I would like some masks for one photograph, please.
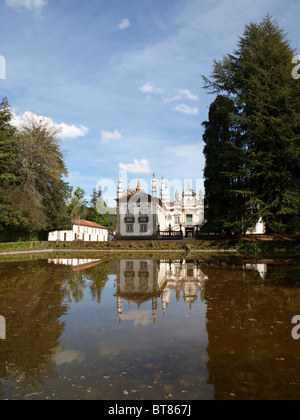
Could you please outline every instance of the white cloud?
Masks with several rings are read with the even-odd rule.
[[[47,0],[4,0],[6,1],[6,5],[13,8],[17,10],[26,9],[27,9],[34,12],[41,12],[43,8],[47,5]]]
[[[198,107],[191,107],[185,104],[180,104],[173,108],[175,111],[188,115],[197,115],[199,114],[199,110]]]
[[[133,164],[129,164],[119,163],[119,168],[121,171],[125,171],[125,172],[137,174],[137,173],[142,174],[147,174],[151,173],[151,170],[150,165],[147,159],[143,159],[139,161],[140,160],[135,159]]]
[[[122,319],[124,321],[134,321],[134,325],[136,326],[141,325],[145,326],[153,323],[153,311],[147,310],[133,310],[127,314],[123,314]]]
[[[172,96],[164,97],[164,101],[165,103],[169,103],[177,101],[182,99],[182,96],[180,95],[176,95]]]
[[[83,362],[85,359],[85,354],[80,351],[79,351],[71,349],[62,350],[64,349],[59,349],[54,356],[54,361],[58,367],[59,366],[65,364],[67,364],[77,362]]]
[[[106,144],[114,140],[118,140],[122,139],[122,135],[118,130],[110,131],[102,130],[101,133],[101,142],[102,144]]]
[[[179,89],[179,93],[184,96],[188,99],[190,100],[197,101],[199,100],[199,97],[191,93],[190,90],[186,89]]]
[[[123,30],[128,28],[129,26],[130,28],[130,23],[129,19],[125,18],[121,20],[118,26],[119,29]]]
[[[192,101],[198,101],[199,97],[195,95],[188,89],[178,89],[178,94],[172,96],[168,95],[164,96],[164,90],[160,88],[156,88],[152,83],[147,83],[138,89],[142,92],[149,95],[154,94],[159,95],[163,95],[162,99],[166,104],[180,101],[186,99]],[[199,111],[198,107],[191,107],[185,104],[179,104],[173,108],[173,110],[189,115],[198,115]]]
[[[22,115],[17,115],[13,112],[12,124],[19,129],[21,129],[23,125],[29,124],[32,122],[37,123],[35,124],[49,125],[59,130],[59,137],[63,139],[74,139],[88,135],[89,129],[82,125],[78,126],[74,125],[69,125],[65,123],[59,123],[61,124],[54,123],[52,119],[47,117],[37,115],[29,111],[25,111]]]
[[[80,172],[76,171],[72,171],[74,172],[69,172],[68,175],[68,179],[74,179],[80,177]]]
[[[163,90],[161,88],[157,88],[151,83],[147,83],[138,89],[141,91],[141,92],[149,94],[156,94],[158,95],[163,94]]]
[[[184,99],[186,99],[194,101],[198,101],[199,99],[199,97],[191,93],[191,91],[187,89],[178,89],[179,94],[171,96],[164,97],[164,101],[165,103],[169,103],[177,101]]]
[[[86,136],[89,132],[88,128],[82,125],[78,126],[72,125],[68,125],[64,123],[58,124],[60,125],[55,124],[57,127],[61,129],[61,134],[60,136],[65,139],[73,139]]]

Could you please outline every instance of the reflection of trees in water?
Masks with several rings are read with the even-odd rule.
[[[65,301],[70,304],[72,301],[76,302],[80,302],[83,298],[84,294],[84,290],[87,286],[87,282],[83,272],[71,272],[70,279],[67,280],[62,283],[62,288]],[[68,269],[69,271],[70,273],[70,269]]]
[[[293,315],[299,313],[300,303],[300,293],[299,288],[295,287],[299,273],[299,268],[292,264],[283,266],[268,265],[267,274],[263,280],[257,271],[246,269],[241,266],[212,265],[207,264],[202,266],[202,271],[209,277],[205,289],[205,299],[207,303],[207,328],[209,343],[207,349],[209,360],[207,364],[209,372],[208,382],[214,385],[216,399],[299,399],[299,377],[296,372],[298,364],[299,344],[291,338],[291,320]]]
[[[109,266],[109,262],[104,262],[90,269],[85,270],[84,274],[86,279],[90,280],[90,287],[92,295],[93,300],[97,300],[98,303],[101,303],[101,295],[102,291],[108,280]]]
[[[266,274],[263,278],[259,271],[239,265],[201,262],[199,268],[207,278],[203,292],[203,297],[207,304],[207,329],[209,342],[207,349],[209,360],[207,366],[209,373],[208,382],[214,385],[216,399],[243,398],[299,398],[299,379],[295,373],[298,366],[299,343],[291,338],[291,318],[300,312],[300,294],[297,284],[299,277],[299,267],[292,263],[280,266],[268,265]],[[0,315],[4,316],[6,321],[6,341],[0,340],[0,381],[3,396],[7,386],[13,386],[10,395],[22,395],[39,389],[49,379],[56,377],[54,357],[61,346],[60,340],[65,326],[61,317],[67,313],[71,301],[79,302],[82,298],[85,289],[90,288],[93,300],[101,303],[101,294],[110,274],[116,273],[116,262],[104,262],[94,267],[79,271],[75,271],[69,266],[51,264],[44,260],[28,262],[0,263]]]
[[[77,302],[82,299],[84,291],[89,281],[92,292],[98,296],[100,301],[101,291],[107,281],[107,264],[97,270],[91,269],[86,272],[73,272],[69,266],[48,264],[45,260],[31,262],[1,263],[0,268],[1,272],[0,291],[0,302],[1,314],[6,320],[6,341],[0,340],[0,378],[2,378],[2,387],[5,386],[5,380],[10,380],[14,376],[13,382],[16,394],[22,394],[29,388],[38,389],[47,379],[56,377],[53,358],[60,344],[59,340],[63,332],[65,323],[59,319],[67,313],[69,303],[73,300]]]
[[[43,261],[37,262],[1,264],[0,302],[1,312],[6,317],[7,328],[6,340],[0,344],[1,351],[0,376],[4,379],[8,379],[12,374],[17,382],[16,387],[21,391],[29,387],[38,387],[43,381],[42,377],[56,376],[51,365],[51,361],[64,327],[63,323],[58,320],[67,310],[67,306],[62,303],[64,296],[61,287],[62,282],[69,280],[70,272],[63,267],[51,267]]]

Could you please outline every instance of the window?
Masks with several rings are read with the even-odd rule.
[[[140,227],[140,232],[147,232],[148,230],[148,225],[144,224],[141,224]]]
[[[128,211],[127,215],[125,217],[125,223],[134,223],[135,221],[135,216],[131,213]]]
[[[146,210],[141,210],[139,214],[139,218],[138,219],[139,223],[144,223],[144,224],[149,222],[149,218],[148,214]]]
[[[130,261],[127,261],[126,264],[126,270],[133,271],[134,269],[134,262]]]
[[[141,271],[146,270],[147,272],[148,268],[148,263],[146,262],[140,262],[140,270],[143,270]]]
[[[126,227],[126,232],[128,233],[132,233],[134,230],[134,226],[131,224],[127,224]]]
[[[180,217],[175,217],[175,224],[178,225],[180,224]]]
[[[140,290],[147,289],[148,287],[148,277],[144,275],[141,275],[139,278],[139,288]]]
[[[186,218],[187,220],[187,225],[192,225],[193,221],[193,215],[191,214],[187,214]]]
[[[192,264],[188,264],[187,267],[187,276],[189,277],[193,277],[194,273],[194,268]]]
[[[125,272],[125,289],[131,291],[134,289],[134,282],[135,274],[136,273],[128,271],[130,272]]]

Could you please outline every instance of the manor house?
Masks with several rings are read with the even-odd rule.
[[[199,190],[198,194],[188,185],[182,193],[181,200],[179,194],[176,190],[174,202],[170,200],[170,191],[167,183],[162,177],[161,186],[160,197],[158,197],[157,186],[157,181],[154,174],[151,186],[151,195],[146,193],[142,188],[139,180],[135,190],[130,189],[124,190],[121,175],[118,184],[117,211],[117,232],[116,239],[154,239],[165,235],[169,237],[194,237],[196,232],[204,223],[204,201],[203,192]]]

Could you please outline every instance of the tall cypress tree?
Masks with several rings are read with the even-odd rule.
[[[16,173],[16,162],[17,150],[15,134],[16,130],[11,124],[12,112],[9,104],[7,98],[4,98],[0,105],[0,188],[8,184],[14,183],[17,178]]]
[[[262,216],[269,232],[295,231],[299,230],[300,196],[300,176],[299,169],[300,147],[300,83],[292,77],[293,66],[292,59],[295,54],[283,31],[271,17],[267,16],[260,24],[252,23],[246,26],[244,36],[240,38],[237,49],[233,55],[228,55],[221,61],[215,61],[212,75],[210,80],[205,77],[205,87],[214,92],[222,92],[234,101],[237,110],[236,115],[236,120],[243,138],[243,147],[245,151],[245,161],[243,165],[245,170],[244,196],[248,199],[248,208],[257,221]],[[246,224],[249,219],[245,213]],[[242,190],[236,192],[242,194]]]
[[[224,229],[224,224],[229,216],[230,209],[233,204],[231,199],[230,183],[229,178],[226,174],[229,168],[227,165],[233,161],[225,158],[225,149],[228,144],[233,141],[234,136],[230,114],[234,112],[234,105],[233,101],[225,97],[219,95],[215,101],[211,104],[209,112],[209,121],[202,124],[205,128],[205,132],[203,136],[203,140],[205,144],[204,151],[206,162],[204,173],[205,182],[204,182],[206,194],[205,199],[205,218],[208,222],[205,229],[209,231],[219,232]]]
[[[204,173],[206,194],[205,219],[208,221],[204,229],[211,232],[215,232],[226,231],[227,234],[233,233],[244,233],[247,229],[255,224],[255,218],[253,218],[253,212],[249,210],[248,202],[247,183],[248,169],[245,163],[248,159],[247,152],[243,147],[243,136],[241,135],[239,125],[235,123],[237,110],[233,101],[226,97],[219,95],[210,107],[209,114],[209,121],[203,123],[205,130],[203,138],[205,144],[204,151],[206,162]]]
[[[14,204],[17,199],[17,185],[19,177],[17,165],[18,157],[18,152],[16,136],[16,129],[11,125],[12,112],[9,104],[7,98],[4,98],[0,105],[0,240],[11,238],[11,226],[18,218],[18,214],[16,214]]]

